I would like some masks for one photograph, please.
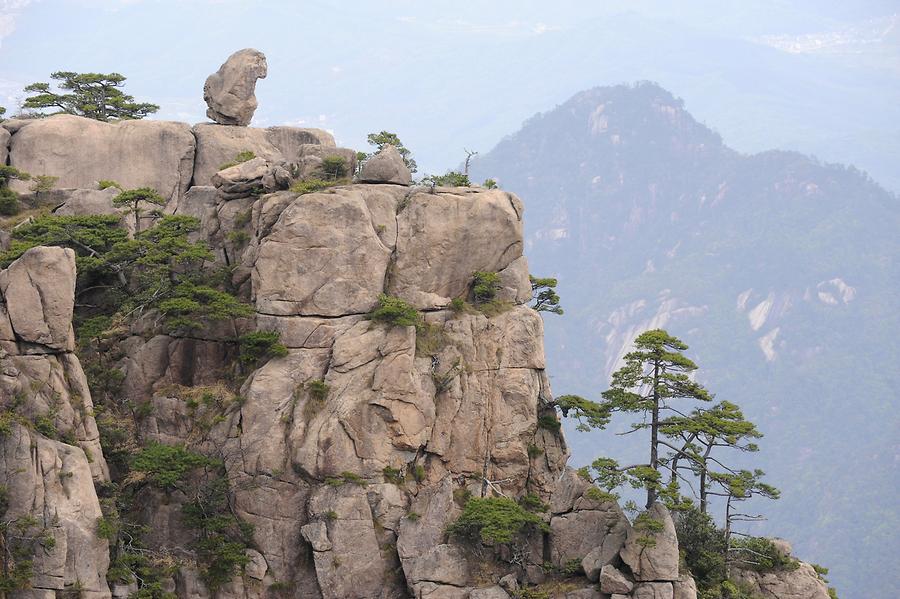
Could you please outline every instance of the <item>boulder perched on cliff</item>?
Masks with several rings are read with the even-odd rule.
[[[183,123],[148,120],[128,120],[111,123],[65,114],[33,120],[13,134],[10,143],[10,165],[33,175],[47,175],[57,177],[56,186],[60,188],[96,189],[96,182],[100,180],[115,180],[125,188],[151,187],[168,200],[184,194],[190,183],[194,167],[195,141],[189,126]],[[28,182],[14,182],[13,187],[21,192],[27,190]]]
[[[267,65],[265,55],[257,50],[248,48],[235,52],[221,65],[217,72],[208,77],[204,86],[204,99],[208,105],[207,116],[219,124],[245,126],[249,125],[257,106],[255,88],[257,80],[267,76]]]
[[[215,124],[206,123],[193,126],[193,132],[197,142],[196,157],[193,175],[193,186],[206,186],[211,184],[211,178],[224,164],[234,161],[237,156],[246,151],[271,162],[299,163],[301,147],[308,145],[319,145],[325,147],[335,147],[334,137],[322,129],[277,126],[264,129],[245,127],[232,127]]]
[[[669,512],[662,504],[656,503],[638,517],[628,533],[625,545],[620,553],[622,560],[631,570],[637,581],[674,581],[679,579],[679,549],[674,523]],[[652,593],[662,592],[654,587]],[[672,586],[669,585],[669,591],[671,597]],[[651,593],[648,589],[645,593]]]
[[[826,585],[818,576],[815,569],[809,564],[800,561],[795,569],[787,569],[764,572],[759,572],[751,570],[735,570],[732,574],[735,580],[746,584],[763,599],[829,599],[830,596]]]
[[[26,344],[29,352],[40,353],[67,351],[74,349],[74,337],[72,332],[73,300],[75,285],[75,251],[55,247],[36,247],[28,250],[6,270],[0,272],[0,319],[5,314],[15,340]],[[0,323],[0,330],[6,327]]]
[[[222,197],[226,199],[233,199],[245,197],[287,189],[291,180],[291,174],[283,164],[269,162],[262,158],[254,158],[220,171],[213,176],[212,182]]]
[[[384,183],[402,185],[409,185],[411,181],[411,173],[398,150],[393,145],[387,145],[372,157],[366,160],[359,177],[360,182],[367,183]]]

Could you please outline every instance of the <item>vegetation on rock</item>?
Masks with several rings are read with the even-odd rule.
[[[135,103],[133,97],[121,91],[127,78],[117,73],[104,74],[58,71],[51,74],[50,78],[58,82],[57,86],[65,92],[59,93],[52,91],[49,83],[36,82],[25,87],[25,92],[32,94],[25,99],[24,108],[39,111],[46,109],[59,109],[54,114],[63,113],[81,116],[101,121],[132,119],[140,119],[159,110],[159,106],[149,103]],[[37,112],[42,116],[47,113]]]
[[[447,532],[452,535],[456,535],[471,542],[480,542],[488,545],[508,544],[532,531],[549,531],[548,527],[539,516],[527,510],[514,500],[504,497],[486,497],[484,498],[472,498],[467,501],[459,518],[448,526]]]

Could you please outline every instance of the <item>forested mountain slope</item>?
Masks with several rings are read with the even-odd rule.
[[[547,352],[554,393],[576,392],[594,398],[609,385],[608,377],[637,332],[663,326],[686,341],[698,359],[701,379],[722,399],[738,402],[766,435],[762,453],[752,459],[784,493],[780,502],[759,507],[771,518],[761,529],[791,537],[802,554],[832,566],[832,578],[843,598],[888,597],[900,584],[890,558],[900,551],[897,534],[898,516],[892,493],[897,488],[898,386],[900,279],[899,256],[900,203],[860,171],[837,165],[824,165],[800,154],[776,151],[747,156],[729,149],[715,132],[694,120],[676,97],[652,83],[587,90],[551,111],[535,116],[473,164],[472,180],[494,177],[503,188],[527,196],[526,248],[534,274],[557,277],[566,315],[547,318]],[[627,440],[579,435],[572,438],[575,463],[629,449]]]

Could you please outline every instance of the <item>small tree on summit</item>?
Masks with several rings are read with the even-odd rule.
[[[392,145],[397,149],[411,173],[415,173],[417,169],[416,161],[412,157],[411,152],[403,144],[399,137],[394,133],[386,131],[382,131],[378,133],[372,133],[367,136],[368,143],[376,147],[378,152],[388,145]]]
[[[33,94],[25,99],[24,108],[32,109],[59,108],[57,112],[51,114],[66,113],[106,122],[112,119],[140,119],[159,110],[159,106],[151,103],[135,103],[133,97],[121,91],[126,77],[117,73],[103,74],[60,71],[51,74],[50,78],[58,81],[58,87],[69,93],[58,93],[51,91],[49,83],[37,82],[24,87],[26,92]]]
[[[632,424],[629,433],[650,428],[649,463],[631,466],[621,469],[630,473],[647,491],[647,505],[648,510],[656,500],[662,487],[660,472],[660,446],[680,451],[677,447],[671,446],[661,438],[662,414],[679,413],[669,404],[673,400],[693,400],[710,401],[711,394],[700,384],[691,380],[689,374],[697,369],[697,365],[682,353],[688,346],[662,329],[656,329],[641,334],[635,340],[635,350],[625,355],[625,365],[613,374],[611,388],[603,393],[602,409],[608,413],[621,412],[640,414],[645,417],[644,421]],[[675,432],[670,428],[669,433]]]

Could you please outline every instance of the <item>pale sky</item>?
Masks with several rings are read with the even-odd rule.
[[[716,0],[679,2],[633,1],[429,0],[304,0],[295,2],[239,0],[0,0],[0,104],[14,114],[26,83],[48,80],[51,71],[119,72],[129,77],[126,89],[139,100],[156,102],[163,108],[154,118],[204,122],[203,82],[232,51],[251,46],[267,54],[270,75],[257,86],[259,106],[253,125],[292,124],[330,129],[342,145],[365,150],[365,133],[386,129],[397,132],[417,157],[422,172],[442,172],[463,160],[463,147],[485,152],[534,113],[548,110],[583,89],[650,78],[684,99],[693,115],[717,130],[736,149],[754,151],[775,147],[800,149],[831,161],[853,162],[889,180],[890,168],[878,163],[900,147],[900,41],[897,0],[840,1]]]

